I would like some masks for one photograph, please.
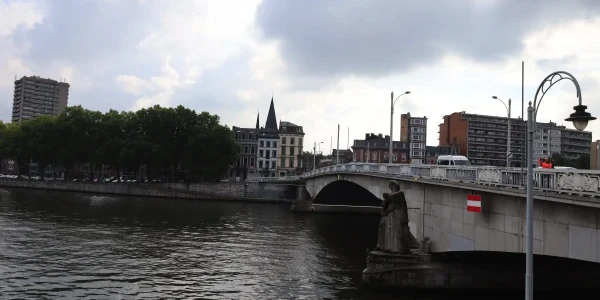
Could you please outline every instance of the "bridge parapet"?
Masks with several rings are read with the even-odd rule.
[[[488,185],[501,186],[519,188],[525,188],[527,171],[519,168],[493,167],[463,166],[423,165],[393,164],[358,163],[345,164],[330,166],[307,172],[299,177],[304,178],[316,177],[327,174],[353,172],[386,174],[401,177],[423,178],[437,180],[474,183]],[[595,197],[600,196],[600,171],[592,170],[566,169],[540,169],[534,169],[534,185],[537,190],[552,192],[584,195]]]

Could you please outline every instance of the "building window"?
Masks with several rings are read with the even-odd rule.
[[[254,146],[251,146],[251,154],[254,154],[256,150]]]
[[[243,166],[248,166],[248,160],[245,156],[243,159]]]
[[[365,160],[368,160],[369,156],[369,154],[367,151],[365,154]]]
[[[250,158],[250,166],[253,167],[255,166],[255,159],[254,158]]]
[[[259,168],[261,168],[262,170],[263,166],[263,161],[259,161]]]
[[[292,137],[290,139],[290,144],[293,145],[295,144],[295,139],[296,138]]]
[[[301,146],[303,145],[303,140],[304,139],[300,138],[299,139],[298,145]]]
[[[264,147],[264,141],[260,141],[259,143],[259,147]]]
[[[276,150],[272,150],[272,157],[275,158],[277,157],[277,151]]]
[[[377,152],[373,152],[375,153],[372,153],[372,159],[375,160],[377,159]]]
[[[394,153],[392,157],[393,161],[397,161],[397,155],[395,154]]]
[[[277,142],[275,141],[273,141],[273,148],[277,148]]]
[[[275,169],[277,164],[276,165],[276,161],[271,161],[271,168]]]
[[[290,147],[290,156],[293,156],[294,154],[294,147]]]
[[[401,155],[401,159],[404,163],[407,159],[407,157],[406,153],[402,153]]]
[[[248,146],[244,146],[244,154],[247,154],[248,152]]]
[[[387,160],[388,158],[388,153],[386,152],[384,152],[384,153],[383,157],[384,155],[384,160]]]
[[[285,145],[286,143],[286,139],[287,138],[283,137],[281,143],[282,141],[282,145]]]
[[[283,168],[285,165],[285,158],[281,158],[280,166],[281,165]]]
[[[266,147],[269,148],[270,148],[271,141],[270,143],[270,141],[266,141]]]
[[[412,157],[421,157],[423,155],[423,151],[412,151],[411,154]]]
[[[285,156],[286,154],[286,147],[282,147],[282,153],[281,151],[282,156]]]
[[[263,157],[263,150],[259,150],[259,157]]]

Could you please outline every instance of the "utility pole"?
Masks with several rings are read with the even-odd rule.
[[[313,170],[315,170],[316,164],[316,142],[314,143],[313,152]]]
[[[340,128],[340,124],[338,124],[338,131],[337,142],[336,159],[336,165],[339,164],[339,138]]]

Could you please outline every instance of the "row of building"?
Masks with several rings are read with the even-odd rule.
[[[303,144],[304,134],[303,127],[287,121],[281,121],[277,124],[274,101],[272,97],[266,121],[264,126],[260,126],[260,115],[257,115],[256,124],[254,128],[246,128],[233,126],[234,138],[239,147],[239,160],[234,164],[230,166],[229,174],[229,178],[241,181],[254,177],[281,177],[299,175],[304,171],[303,152]]]
[[[443,123],[439,124],[439,146],[426,146],[427,132],[427,117],[412,117],[410,113],[401,115],[400,130],[401,136],[399,141],[393,141],[393,163],[409,164],[435,163],[438,155],[465,155],[473,165],[506,166],[508,137],[508,121],[507,117],[501,117],[472,114],[464,112],[456,112],[443,117]],[[570,129],[552,122],[538,123],[534,137],[534,159],[532,163],[537,167],[538,158],[547,158],[556,153],[567,159],[576,159],[583,154],[591,155],[593,169],[596,155],[599,159],[598,166],[600,166],[600,150],[591,153],[592,143],[592,133]],[[364,140],[354,140],[353,149],[355,162],[388,163],[389,150],[389,136],[367,134]],[[526,154],[525,150],[526,138],[526,122],[519,118],[512,118],[510,124],[511,135],[510,142],[510,157],[511,166],[518,167],[524,164]]]

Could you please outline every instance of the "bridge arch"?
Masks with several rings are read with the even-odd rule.
[[[335,180],[322,188],[312,202],[315,204],[332,205],[368,206],[381,206],[381,199],[360,185],[351,181],[345,180]]]

